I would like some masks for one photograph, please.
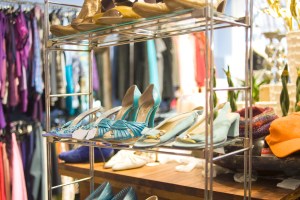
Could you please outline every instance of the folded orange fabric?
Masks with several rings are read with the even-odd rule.
[[[289,155],[295,152],[300,150],[300,112],[295,112],[285,117],[279,118],[275,120],[271,123],[270,129],[270,135],[269,135],[265,138],[270,147],[272,151],[276,156],[281,158]]]

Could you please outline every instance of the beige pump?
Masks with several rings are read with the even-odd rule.
[[[71,25],[64,26],[60,25],[52,25],[50,28],[51,33],[55,35],[56,36],[64,36],[78,33],[78,31],[83,31],[93,29],[98,27],[92,26],[93,25],[94,25],[92,21],[94,19],[92,18],[97,12],[101,12],[101,0],[85,0],[81,10],[79,14],[76,18],[72,20]]]

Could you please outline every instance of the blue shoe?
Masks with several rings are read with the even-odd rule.
[[[213,146],[219,145],[223,143],[227,140],[227,137],[237,137],[239,134],[239,123],[240,115],[237,113],[231,113],[230,103],[228,101],[226,104],[222,104],[216,107],[214,110],[219,112],[215,120],[214,118],[213,125]],[[197,123],[181,134],[177,138],[173,145],[174,147],[185,148],[204,148],[206,139],[205,128],[205,121],[206,115],[201,115],[198,120]],[[210,137],[208,137],[208,143],[210,143]],[[211,131],[208,131],[209,136]]]
[[[133,188],[132,187],[128,187],[122,190],[111,199],[113,200],[137,200],[137,197],[135,192]]]
[[[63,160],[68,163],[84,163],[89,162],[89,147],[87,146],[82,146],[80,147],[66,152],[62,152],[59,156],[60,159]],[[94,150],[94,154],[95,162],[103,162],[109,159],[113,153],[113,149],[107,148],[101,148],[95,147]]]
[[[134,147],[139,148],[145,148],[152,147],[166,143],[173,139],[187,129],[193,125],[196,121],[199,115],[201,115],[203,111],[201,110],[194,110],[194,111],[177,115],[173,117],[167,119],[160,123],[159,125],[152,129],[144,129],[142,133],[143,135],[142,137],[138,139],[134,145]]]
[[[113,196],[112,188],[109,182],[105,182],[101,184],[93,193],[88,196],[85,200],[110,200],[114,197]]]
[[[111,121],[107,120],[102,120],[99,124],[97,134],[93,133],[94,137],[89,137],[89,139],[102,139],[111,143],[129,142],[134,141],[142,135],[141,133],[145,127],[153,127],[154,123],[154,118],[161,101],[161,99],[158,91],[152,83],[146,89],[140,97],[138,103],[138,107],[137,111],[133,117],[134,121],[118,120],[112,123]]]
[[[115,119],[116,120],[122,120],[126,119],[130,120],[134,119],[139,106],[138,102],[141,95],[140,91],[136,85],[132,85],[126,92],[122,101],[122,106],[119,106],[106,111],[94,122],[91,123],[78,129],[72,134],[72,138],[78,139],[83,140],[81,139],[86,139],[88,140],[95,137],[95,133],[91,130],[99,127],[102,120],[105,119],[106,123],[109,119],[112,122],[108,122],[112,124],[114,122],[110,119],[107,118],[115,114],[116,114]],[[92,133],[89,134],[90,130]]]
[[[88,121],[85,120],[86,117],[92,114],[94,114],[98,112],[100,112],[104,109],[101,107],[96,107],[98,108],[93,108],[86,111],[77,116],[75,119],[66,123],[62,126],[58,128],[56,128],[47,133],[43,134],[43,136],[48,137],[56,137],[67,138],[71,137],[73,132],[77,130],[81,127],[85,125]]]

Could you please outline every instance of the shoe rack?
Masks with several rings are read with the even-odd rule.
[[[213,115],[206,119],[205,135],[206,139],[204,149],[190,149],[193,151],[198,151],[205,156],[205,186],[204,199],[213,199],[213,170],[207,170],[213,168],[213,162],[222,158],[240,153],[244,153],[244,199],[251,199],[251,175],[252,171],[251,166],[252,160],[252,124],[250,123],[252,118],[252,70],[252,51],[252,30],[253,8],[253,0],[245,0],[245,15],[239,18],[231,17],[213,10],[213,0],[206,0],[207,6],[200,9],[188,9],[176,11],[172,13],[154,17],[132,21],[66,36],[49,38],[49,9],[52,6],[61,6],[74,7],[73,5],[63,4],[45,0],[45,57],[45,84],[46,106],[46,131],[50,131],[50,99],[54,97],[59,97],[85,95],[89,95],[89,106],[92,108],[93,99],[92,94],[92,59],[95,48],[100,48],[128,44],[160,38],[164,38],[196,32],[205,32],[207,38],[206,43],[206,49],[214,46],[213,35],[214,37],[214,30],[219,29],[235,27],[239,27],[245,29],[245,86],[241,87],[214,88],[213,81],[213,71],[214,61],[211,53],[206,55],[206,80],[205,84],[206,90],[205,95],[206,99],[205,114],[212,113],[213,107],[213,92],[218,91],[245,91],[245,107],[251,109],[246,109],[246,124],[245,137],[234,139],[243,141],[243,148],[231,152],[216,156],[213,152],[216,147],[213,144],[213,124],[208,125],[208,121],[213,121]],[[89,89],[87,93],[65,94],[51,94],[50,81],[50,74],[48,58],[50,53],[56,51],[80,51],[89,53]],[[84,142],[73,139],[69,139],[47,138],[48,194],[48,199],[52,199],[52,190],[63,185],[57,186],[52,186],[51,175],[51,152],[50,154],[51,143],[62,142],[73,144],[81,143],[90,147],[90,170],[89,177],[75,181],[78,182],[90,180],[90,192],[94,191],[94,162],[93,147],[96,146],[94,142]],[[153,152],[169,153],[171,152],[154,149],[144,149],[144,151]],[[64,45],[75,45],[79,49],[64,49]],[[125,149],[122,147],[113,145],[113,148],[120,149]],[[135,150],[131,147],[126,147],[126,149]],[[227,141],[223,146],[231,142]],[[211,130],[209,135],[208,129]]]

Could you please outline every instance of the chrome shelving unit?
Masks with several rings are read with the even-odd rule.
[[[45,22],[46,26],[45,35],[45,71],[46,93],[46,108],[47,124],[46,131],[50,131],[50,98],[74,95],[89,95],[90,99],[90,107],[92,107],[92,86],[91,73],[92,75],[91,61],[94,49],[138,42],[159,38],[170,37],[190,33],[203,31],[206,35],[206,49],[214,46],[213,36],[216,29],[235,27],[241,27],[245,29],[245,87],[240,87],[214,88],[213,83],[213,71],[214,61],[211,55],[206,56],[206,91],[206,103],[205,114],[212,113],[213,103],[213,91],[232,91],[239,90],[245,92],[245,107],[250,109],[246,109],[246,124],[245,137],[229,140],[221,146],[214,146],[213,141],[213,124],[207,123],[214,120],[212,115],[206,119],[206,129],[205,133],[206,137],[205,147],[201,149],[187,149],[193,153],[181,154],[182,155],[200,155],[206,159],[205,170],[205,188],[204,199],[213,199],[213,170],[208,170],[213,168],[213,162],[222,158],[244,152],[244,199],[251,199],[251,186],[252,128],[251,120],[252,118],[252,59],[248,63],[248,59],[252,57],[252,26],[253,0],[245,0],[246,7],[244,17],[238,18],[227,16],[214,10],[212,0],[206,0],[207,6],[200,9],[189,9],[177,11],[169,14],[150,18],[137,20],[116,25],[100,27],[97,29],[67,36],[48,38],[49,30],[48,12],[50,4],[65,6],[71,6],[45,0]],[[62,45],[75,45],[80,48],[75,51],[84,51],[89,52],[90,57],[89,72],[89,92],[76,94],[50,94],[50,87],[48,55],[54,51],[67,51],[71,49],[64,49]],[[90,177],[77,181],[90,180],[91,191],[92,193],[94,188],[93,177],[94,171],[93,167],[94,161],[92,148],[96,146],[103,148],[109,148],[106,146],[101,146],[95,141],[81,141],[73,139],[52,138],[48,138],[48,185],[48,198],[51,199],[52,193],[52,189],[60,186],[52,187],[51,176],[50,143],[63,142],[73,144],[82,144],[90,147]],[[243,142],[243,148],[221,155],[214,155],[215,148],[222,147],[236,141]],[[164,153],[173,154],[167,150],[173,147],[167,145],[152,149],[137,149],[141,151]],[[130,146],[125,148],[121,145],[117,144],[113,144],[110,148],[136,150]]]

